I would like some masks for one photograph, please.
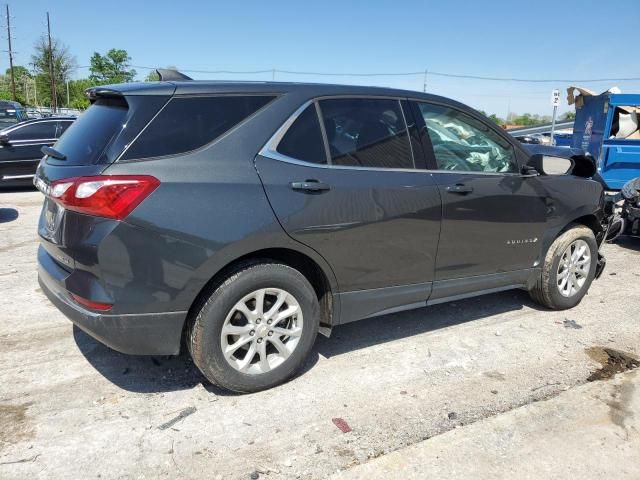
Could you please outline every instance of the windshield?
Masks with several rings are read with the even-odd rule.
[[[71,125],[55,146],[55,149],[64,154],[67,158],[62,164],[66,166],[95,164],[100,162],[101,156],[112,139],[123,129],[128,110],[127,103],[121,99],[99,99]],[[57,163],[54,159],[49,158],[48,162]]]
[[[26,120],[26,115],[23,109],[12,107],[0,107],[0,125],[5,126],[17,123],[21,121]]]

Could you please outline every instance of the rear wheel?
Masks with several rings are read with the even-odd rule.
[[[319,305],[314,290],[308,281],[300,272],[283,264],[271,263],[262,263],[240,267],[224,283],[214,290],[198,312],[191,329],[188,341],[191,354],[195,364],[210,381],[225,388],[240,392],[250,392],[262,390],[280,384],[292,376],[303,363],[313,345],[319,325]]]
[[[594,278],[597,264],[598,249],[594,234],[589,228],[577,225],[570,228],[558,237],[551,245],[545,257],[540,276],[530,294],[535,301],[551,309],[558,310],[571,308],[579,303],[587,292]]]

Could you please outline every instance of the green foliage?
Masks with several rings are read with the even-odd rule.
[[[561,120],[566,121],[575,120],[576,115],[575,112],[568,111],[570,112],[566,112],[561,116]]]
[[[149,72],[149,73],[145,78],[144,82],[150,82],[159,81],[159,77],[158,73],[154,70],[153,70]]]
[[[133,69],[129,68],[131,59],[126,50],[120,49],[110,49],[104,56],[95,51],[90,60],[90,80],[97,84],[108,84],[132,82],[137,72]]]
[[[551,117],[547,116],[533,115],[526,113],[522,115],[512,114],[508,123],[520,126],[533,126],[552,122],[551,121]]]
[[[37,88],[38,104],[46,106],[52,106],[52,101],[50,65],[50,59],[53,58],[54,73],[53,77],[55,82],[57,105],[61,106],[66,104],[66,81],[70,79],[71,72],[75,70],[76,65],[75,58],[71,55],[67,46],[62,44],[56,39],[52,39],[52,48],[49,47],[47,38],[43,35],[38,40],[35,45],[35,52],[32,56],[32,61],[35,79],[35,83]]]
[[[501,126],[505,124],[505,121],[497,116],[496,114],[492,114],[487,117],[490,119],[496,124]]]

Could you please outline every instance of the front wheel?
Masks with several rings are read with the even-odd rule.
[[[587,292],[595,276],[598,254],[598,249],[594,234],[589,228],[576,224],[560,235],[551,245],[548,250],[538,279],[530,294],[535,301],[551,309],[560,310],[571,308],[578,304]]]
[[[238,268],[224,283],[214,290],[199,311],[191,327],[188,344],[194,363],[211,382],[228,389],[239,392],[253,392],[273,387],[289,379],[300,367],[312,348],[319,326],[319,307],[316,295],[308,280],[298,271],[283,264],[271,263],[258,263]]]

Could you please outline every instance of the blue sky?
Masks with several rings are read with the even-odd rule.
[[[103,53],[112,47],[127,49],[134,65],[151,66],[175,65],[184,70],[287,70],[348,73],[432,71],[498,77],[575,79],[640,77],[640,65],[637,61],[640,18],[640,1],[539,0],[535,2],[507,1],[370,1],[325,0],[321,2],[289,1],[251,1],[221,2],[198,0],[168,1],[164,0],[91,2],[71,0],[10,0],[16,65],[28,63],[37,37],[46,31],[45,11],[50,11],[53,35],[68,45],[79,66],[87,66],[94,50]],[[567,88],[568,83],[516,83],[444,78],[431,75],[427,79],[427,91],[454,98],[480,109],[503,116],[508,112],[550,114],[550,90]],[[366,84],[423,90],[423,75],[400,77],[303,76],[277,73],[276,80]],[[616,84],[626,92],[640,92],[640,81],[583,84],[599,92]],[[272,73],[253,75],[214,75],[220,79],[271,80]],[[210,74],[189,73],[196,79],[213,78]],[[6,70],[9,61],[4,53],[0,67]],[[78,69],[76,77],[88,76],[88,69]],[[140,79],[149,71],[138,68]],[[565,103],[560,110],[569,110]]]

